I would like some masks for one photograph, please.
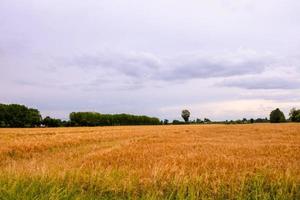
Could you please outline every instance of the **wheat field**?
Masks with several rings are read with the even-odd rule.
[[[300,124],[286,124],[213,125],[124,126],[108,127],[58,128],[10,129],[0,129],[0,199],[300,199]]]

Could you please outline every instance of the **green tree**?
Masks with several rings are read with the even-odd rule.
[[[290,118],[289,119],[293,122],[300,122],[300,109],[297,110],[296,108],[292,108],[289,114]]]
[[[279,110],[281,109],[278,108],[274,110],[270,113],[270,122],[272,123],[276,123],[285,122],[286,120],[283,112]]]
[[[296,120],[296,122],[300,122],[300,113],[298,113],[295,118]]]
[[[4,104],[0,104],[0,127],[30,127],[39,126],[41,122],[41,117],[40,113],[37,109],[29,108],[25,107],[27,106],[16,104],[7,104],[9,105]]]
[[[42,118],[40,112],[36,109],[30,108],[27,110],[26,119],[26,125],[24,126],[31,126],[29,127],[39,126],[41,124],[42,120]]]
[[[160,120],[157,118],[145,116],[139,116],[127,114],[102,114],[94,112],[72,112],[70,115],[70,123],[74,126],[102,126],[123,125],[156,125],[161,124]]]
[[[173,119],[172,124],[184,124],[186,123],[178,120],[174,120]]]
[[[63,124],[61,120],[59,119],[55,119],[48,116],[44,118],[42,123],[47,127],[58,127],[63,126]]]
[[[6,110],[6,105],[2,104],[0,104],[0,127],[6,127],[6,119],[7,111],[6,113],[7,108]]]
[[[197,118],[196,121],[197,124],[203,123],[203,121],[199,118]]]
[[[204,118],[204,123],[211,123],[211,120],[207,118]]]
[[[184,119],[186,123],[189,121],[190,113],[188,110],[182,110],[182,111],[181,115],[183,119]]]

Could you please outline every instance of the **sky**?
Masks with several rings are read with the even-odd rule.
[[[48,115],[66,120],[71,111],[94,111],[102,113],[120,113],[143,114],[171,120],[180,119],[181,110],[190,109],[192,119],[205,117],[215,120],[268,117],[271,110],[279,107],[287,116],[290,109],[294,107],[300,108],[300,1],[294,0],[155,0],[148,1],[129,0],[0,0],[0,102],[22,104],[39,109],[44,117]]]

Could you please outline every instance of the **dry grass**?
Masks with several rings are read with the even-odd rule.
[[[160,187],[173,183],[181,184],[195,181],[201,177],[203,183],[209,184],[212,188],[217,187],[221,184],[230,184],[237,185],[247,178],[259,174],[263,174],[272,180],[284,178],[292,179],[296,183],[300,183],[300,124],[254,124],[252,125],[195,125],[173,126],[139,126],[117,127],[73,128],[16,129],[0,129],[0,174],[6,174],[31,177],[37,176],[50,177],[64,177],[68,174],[72,174],[83,181],[92,176],[100,175],[114,191],[118,189],[126,190],[131,187],[133,182],[137,182],[142,187],[159,183]]]

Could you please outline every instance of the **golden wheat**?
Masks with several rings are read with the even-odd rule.
[[[87,172],[91,174],[104,173],[110,173],[115,170],[123,173],[123,180],[128,180],[132,177],[137,177],[141,183],[147,184],[158,180],[168,182],[168,180],[188,180],[200,176],[205,177],[207,182],[213,183],[238,181],[248,175],[263,172],[274,178],[281,176],[292,176],[298,180],[300,179],[300,124],[295,124],[257,124],[253,125],[195,125],[173,126],[134,126],[112,127],[74,128],[13,129],[0,129],[0,173],[6,173],[36,175],[51,175],[62,176],[70,172]]]

